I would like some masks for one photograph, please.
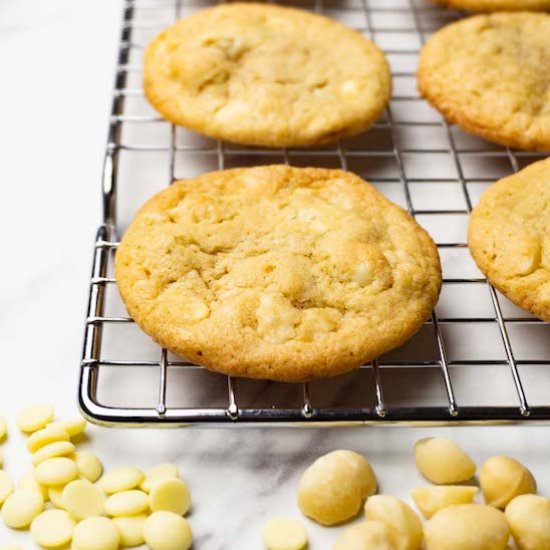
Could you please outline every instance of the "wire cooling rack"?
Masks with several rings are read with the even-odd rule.
[[[415,70],[419,51],[426,38],[440,27],[462,16],[459,12],[441,9],[420,0],[301,0],[282,3],[322,13],[355,28],[372,39],[384,50],[392,66],[394,93],[384,117],[365,134],[324,147],[304,150],[274,150],[243,147],[206,138],[164,122],[147,104],[141,90],[141,60],[145,44],[166,25],[210,4],[204,1],[170,0],[125,0],[113,103],[103,176],[104,222],[98,231],[95,245],[79,387],[79,404],[84,414],[94,422],[110,425],[338,425],[405,422],[489,422],[550,419],[550,326],[512,305],[489,285],[469,256],[465,238],[468,215],[483,190],[495,180],[539,159],[543,155],[503,148],[468,135],[449,125],[416,94]],[[340,167],[358,173],[407,210],[429,231],[438,245],[443,267],[444,282],[440,302],[420,332],[402,347],[345,376],[303,384],[285,384],[266,381],[237,380],[207,371],[155,346],[126,315],[111,271],[119,238],[142,202],[172,181],[216,169],[283,162],[300,166]]]

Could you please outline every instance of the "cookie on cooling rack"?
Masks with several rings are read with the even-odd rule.
[[[369,127],[381,114],[389,99],[391,88],[391,79],[388,65],[381,51],[370,41],[357,32],[327,18],[300,10],[272,5],[249,3],[231,3],[204,10],[179,21],[159,34],[148,46],[144,60],[144,91],[151,104],[168,120],[215,138],[239,143],[272,147],[316,145],[361,132]]]
[[[507,177],[494,184],[485,192],[470,218],[468,238],[470,250],[480,270],[486,275],[490,282],[516,304],[544,320],[550,322],[550,157],[528,166],[516,174]]]
[[[473,16],[447,26],[432,36],[421,52],[418,74],[419,91],[451,122],[457,124],[465,130],[497,143],[522,149],[550,150],[550,14],[520,12]]]
[[[345,171],[309,168],[301,169],[281,165],[214,172],[187,181],[179,181],[150,199],[141,209],[124,236],[116,255],[116,282],[129,313],[141,327],[161,345],[211,369],[235,376],[290,381],[301,381],[344,373],[403,343],[422,326],[437,301],[441,280],[438,252],[431,238],[409,215],[360,178]]]
[[[550,10],[550,0],[429,0],[434,3],[448,7],[463,10],[484,12],[503,11],[543,11]]]

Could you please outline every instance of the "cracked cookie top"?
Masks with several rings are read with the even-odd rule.
[[[292,381],[300,381],[335,375],[352,369],[403,343],[422,326],[437,301],[441,282],[440,265],[436,247],[426,232],[405,212],[356,175],[338,170],[272,166],[214,172],[192,180],[178,181],[143,205],[124,237],[116,255],[116,279],[123,300],[135,321],[161,345],[210,369],[237,376]]]
[[[517,305],[531,312],[540,318],[550,322],[550,157],[528,166],[518,173],[498,181],[485,192],[470,218],[468,239],[470,250],[479,268],[488,277],[489,281]]]
[[[523,149],[550,150],[550,15],[541,13],[518,12],[474,16],[446,26],[431,37],[421,52],[418,74],[419,91],[450,121],[457,124],[467,131],[497,143]]]
[[[177,22],[155,37],[146,50],[144,61],[144,91],[151,104],[168,120],[215,138],[245,144],[279,147],[314,145],[334,140],[341,136],[354,135],[368,128],[380,115],[389,99],[391,84],[387,62],[378,48],[361,34],[327,18],[300,10],[267,4],[231,3],[204,10]]]

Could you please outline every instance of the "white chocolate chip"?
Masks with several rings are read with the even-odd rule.
[[[62,507],[78,520],[103,515],[105,508],[105,497],[98,487],[87,480],[83,479],[79,480],[75,480],[67,484],[63,489],[61,499]]]
[[[103,517],[92,517],[84,520],[77,524],[74,530],[73,537],[73,547],[77,550],[118,550],[120,542],[120,533],[115,523],[110,519]]]
[[[169,511],[184,516],[189,509],[191,502],[191,496],[187,484],[179,478],[170,478],[159,481],[152,486],[150,493],[150,506],[152,511]]]
[[[267,550],[303,550],[307,545],[308,540],[306,531],[302,524],[297,520],[293,518],[280,517],[276,517],[269,520],[264,526],[262,530],[262,536],[263,542]]]
[[[3,521],[7,526],[15,529],[19,529],[28,527],[32,521],[44,508],[44,501],[41,494],[37,490],[23,489],[18,489],[7,498],[2,506],[1,515]]]
[[[49,423],[53,420],[54,414],[54,409],[52,405],[46,404],[40,404],[27,407],[18,414],[16,421],[17,425],[21,431],[28,433],[34,432],[45,427]]]
[[[47,510],[35,517],[31,524],[30,531],[36,543],[43,547],[50,548],[59,547],[68,543],[72,539],[75,522],[68,513],[62,510]]]
[[[108,515],[116,517],[137,515],[149,509],[149,496],[144,492],[136,489],[112,494],[105,502],[105,509]]]
[[[181,515],[166,511],[156,511],[145,522],[143,528],[143,532],[146,544],[153,550],[187,550],[191,547],[192,541],[192,531],[187,521]]]
[[[134,466],[127,466],[113,469],[105,473],[98,483],[105,493],[109,495],[115,493],[129,490],[138,487],[145,477],[142,471],[138,468]]]

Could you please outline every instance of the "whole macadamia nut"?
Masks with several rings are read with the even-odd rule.
[[[505,514],[511,529],[513,537],[519,550],[543,550],[550,549],[550,499],[536,495],[527,494],[516,497],[506,507]]]
[[[436,484],[454,484],[467,481],[476,473],[476,465],[466,452],[450,439],[439,437],[435,438],[427,438],[417,441],[414,447],[414,456],[416,464],[421,473],[430,481]]]
[[[361,455],[352,451],[338,450],[320,457],[305,471],[299,483],[298,492],[298,504],[302,513],[323,525],[333,525],[344,521],[357,515],[365,498],[375,493],[377,485],[375,474],[367,460]]]
[[[525,494],[532,494],[536,493],[536,483],[532,474],[523,464],[512,458],[504,456],[493,456],[485,461],[480,470],[479,478],[481,487],[486,503],[492,506],[502,509],[506,507],[509,502],[517,496]]]
[[[445,508],[436,513],[426,524],[424,531],[427,550],[506,550],[510,532],[506,519],[503,513],[491,506],[475,504],[462,504]]]

